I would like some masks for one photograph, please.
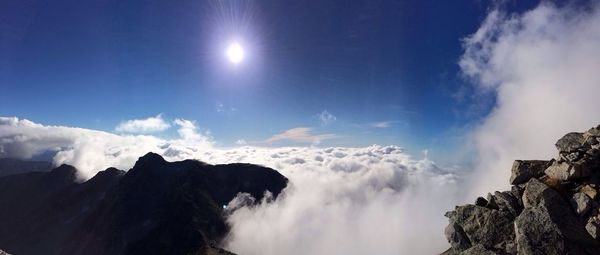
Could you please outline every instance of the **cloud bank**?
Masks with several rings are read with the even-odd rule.
[[[598,97],[600,93],[600,14],[600,2],[592,0],[589,6],[579,7],[568,5],[559,7],[549,2],[543,2],[533,10],[520,14],[509,14],[501,10],[491,11],[478,30],[464,40],[465,52],[459,63],[463,73],[471,80],[479,93],[495,96],[496,104],[492,111],[472,133],[473,149],[478,153],[474,181],[477,185],[473,191],[473,195],[481,194],[490,190],[507,188],[511,164],[514,159],[541,159],[554,157],[553,143],[567,132],[578,130],[582,131],[599,124]]]
[[[297,147],[269,148],[245,146],[233,149],[222,149],[214,148],[210,138],[199,133],[197,125],[193,121],[177,119],[173,122],[178,126],[179,137],[172,139],[161,139],[153,136],[135,135],[119,135],[101,131],[61,126],[47,126],[14,117],[0,117],[0,157],[12,157],[27,158],[45,151],[55,151],[54,164],[66,163],[76,165],[83,180],[89,178],[99,171],[112,165],[125,170],[130,168],[138,157],[150,151],[161,154],[168,160],[178,160],[192,158],[214,164],[220,163],[243,162],[265,165],[276,169],[290,179],[290,184],[277,201],[250,208],[242,208],[233,212],[229,219],[233,230],[225,243],[226,247],[241,254],[430,254],[443,251],[447,245],[442,235],[443,227],[447,222],[442,213],[453,205],[457,179],[454,174],[437,166],[427,159],[414,160],[399,147],[377,145],[361,148],[331,148]]]
[[[213,144],[211,138],[203,134],[198,133],[194,122],[180,119],[174,121],[179,126],[178,130],[180,137],[173,139],[167,140],[145,135],[118,135],[103,131],[61,126],[47,126],[14,117],[0,117],[0,157],[6,157],[26,159],[47,152],[55,153],[53,160],[55,165],[66,163],[78,167],[81,180],[90,178],[98,172],[112,166],[122,169],[129,169],[138,158],[148,152],[162,153],[173,159],[182,159],[201,148],[211,148]]]

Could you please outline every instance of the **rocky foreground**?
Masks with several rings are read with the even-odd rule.
[[[510,181],[512,186],[510,191],[488,193],[486,198],[480,197],[472,204],[458,206],[452,211],[446,213],[450,223],[445,230],[445,235],[452,247],[442,254],[568,254],[572,255],[585,254],[600,254],[600,198],[598,194],[600,186],[600,125],[583,133],[568,133],[555,143],[559,153],[556,159],[548,160],[516,160],[513,165]]]
[[[229,228],[225,219],[228,212],[223,209],[238,193],[246,193],[256,199],[248,202],[259,201],[267,194],[272,194],[273,199],[286,187],[287,179],[273,169],[249,164],[210,165],[194,160],[168,162],[155,153],[148,153],[137,161],[134,167],[127,172],[113,168],[102,171],[86,182],[80,183],[76,181],[77,170],[73,166],[64,165],[46,172],[34,172],[0,177],[0,248],[8,253],[21,255],[34,254],[80,254],[91,255],[114,254],[193,254],[197,255],[232,254],[218,247],[223,238],[227,235]],[[0,250],[0,255],[7,254]]]

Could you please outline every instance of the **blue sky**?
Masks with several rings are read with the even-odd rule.
[[[397,144],[417,153],[421,150],[452,146],[452,131],[469,125],[488,113],[488,106],[473,112],[474,99],[468,96],[457,99],[457,94],[464,91],[467,81],[461,77],[458,61],[463,52],[461,39],[475,32],[491,7],[493,1],[366,1],[126,1],[3,1],[0,5],[0,15],[3,21],[0,29],[0,115],[31,119],[39,123],[72,126],[111,131],[123,121],[160,115],[166,119],[181,118],[195,120],[201,129],[209,131],[221,146],[234,146],[237,140],[259,141],[293,128],[308,127],[315,134],[335,134],[336,138],[323,141],[320,146],[360,146],[372,144]],[[244,60],[236,65],[227,61],[225,50],[232,41],[239,41],[246,53]],[[531,1],[509,1],[506,5],[512,12],[530,9],[538,3]],[[318,118],[325,111],[336,117],[325,126]]]

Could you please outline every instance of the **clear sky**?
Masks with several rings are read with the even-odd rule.
[[[472,98],[463,95],[466,81],[461,77],[458,61],[463,52],[461,39],[475,32],[490,9],[493,1],[470,0],[458,1],[379,1],[375,0],[293,1],[75,1],[1,1],[0,9],[0,116],[17,116],[49,125],[66,125],[115,132],[115,127],[123,121],[160,115],[166,119],[181,118],[195,120],[200,128],[208,130],[220,146],[234,146],[237,140],[261,141],[290,129],[301,127],[311,128],[313,134],[336,135],[321,142],[320,146],[360,146],[372,144],[396,144],[417,152],[424,149],[442,148],[452,143],[452,131],[468,125],[490,112],[487,108],[473,110]],[[236,64],[228,61],[226,51],[233,41],[243,47],[244,59]],[[537,1],[509,1],[507,5],[512,11],[526,10],[536,5]]]

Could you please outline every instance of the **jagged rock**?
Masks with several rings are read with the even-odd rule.
[[[519,204],[518,200],[509,192],[500,192],[496,191],[494,195],[496,202],[496,203],[501,210],[507,210],[513,214],[515,216],[517,216],[520,212],[522,208]]]
[[[581,192],[574,194],[572,198],[571,199],[571,203],[577,215],[581,216],[587,213],[591,208],[591,201],[589,197],[585,194]]]
[[[582,133],[574,132],[572,132],[565,135],[557,141],[555,145],[558,150],[562,153],[563,152],[569,153],[578,150],[581,145],[585,142],[585,139]]]
[[[453,222],[447,226],[445,230],[445,235],[447,239],[450,243],[453,249],[457,251],[462,251],[467,249],[472,246],[463,229],[457,224]]]
[[[600,221],[599,219],[595,217],[591,217],[588,221],[585,228],[592,237],[592,238],[597,239],[599,239],[600,235]]]
[[[486,199],[488,202],[486,206],[487,208],[494,209],[499,209],[499,207],[496,202],[496,198],[490,193],[488,193],[486,197]]]
[[[522,196],[523,204],[524,208],[529,208],[537,206],[543,199],[550,200],[554,200],[558,194],[554,191],[550,189],[543,183],[536,179],[531,179],[526,185]]]
[[[586,177],[589,175],[588,169],[584,166],[580,164],[570,164],[566,162],[553,162],[545,171],[546,175],[552,178],[563,181],[571,180],[579,178]]]
[[[511,192],[513,196],[517,199],[517,203],[518,202],[520,207],[523,207],[523,204],[522,197],[524,189],[517,185],[515,185],[511,187]]]
[[[600,181],[600,125],[583,133],[569,133],[557,141],[556,146],[559,151],[559,158],[551,161],[514,161],[510,181],[512,186],[510,191],[488,193],[487,199],[478,198],[475,205],[458,206],[455,210],[446,214],[450,221],[447,238],[454,243],[453,247],[443,254],[449,255],[456,254],[523,254],[527,255],[548,254],[591,255],[600,253],[600,205],[597,201]],[[465,241],[456,237],[466,237],[471,245],[466,249]],[[457,236],[462,232],[464,236]]]
[[[499,254],[495,252],[487,249],[482,245],[478,244],[468,249],[461,253],[459,254],[462,255],[496,255]]]
[[[515,238],[517,245],[518,254],[544,254],[551,255],[553,254],[560,255],[564,254],[565,246],[561,233],[558,227],[553,221],[545,206],[536,206],[534,207],[526,207],[523,211],[516,219],[514,224],[515,228]]]
[[[584,185],[581,189],[580,193],[581,192],[585,194],[593,200],[596,199],[597,194],[597,190],[593,187],[590,185]]]
[[[510,183],[514,185],[525,183],[532,178],[537,178],[542,176],[550,161],[536,160],[515,160],[512,167],[511,172]]]
[[[0,255],[10,255],[10,254],[2,250],[0,250]]]
[[[475,205],[481,206],[485,207],[488,203],[488,201],[484,198],[482,197],[478,197],[475,202]]]
[[[512,224],[514,217],[510,212],[491,209],[479,206],[471,205],[457,206],[455,210],[447,213],[446,217],[450,218],[450,221],[461,227],[471,244],[479,244],[489,248],[494,247],[501,247],[505,246],[507,242],[511,242],[514,237],[514,229]]]

